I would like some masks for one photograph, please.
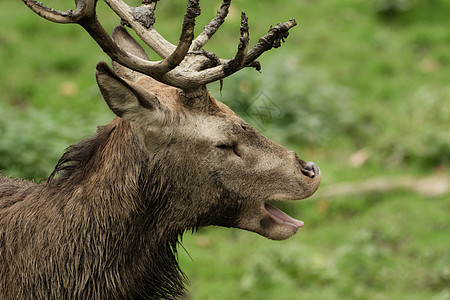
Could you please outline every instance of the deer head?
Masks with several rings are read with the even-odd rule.
[[[163,59],[159,61],[150,61],[144,50],[131,36],[123,26],[116,27],[111,37],[102,27],[96,16],[96,0],[76,0],[76,10],[60,11],[49,8],[34,0],[23,0],[34,12],[48,20],[59,23],[79,23],[113,60],[113,71],[104,62],[98,63],[96,78],[102,94],[107,104],[120,120],[115,122],[127,122],[139,141],[148,162],[148,168],[155,168],[155,160],[173,177],[164,179],[172,182],[170,192],[177,195],[175,203],[171,204],[176,211],[174,223],[186,228],[211,225],[235,227],[255,232],[271,239],[285,239],[293,235],[304,224],[267,203],[271,200],[292,200],[306,198],[313,194],[319,186],[321,175],[315,163],[302,161],[293,151],[289,151],[258,132],[222,103],[214,99],[207,91],[206,84],[222,79],[245,67],[261,68],[257,59],[264,51],[279,46],[296,22],[292,20],[274,26],[250,50],[247,17],[242,12],[241,21],[241,34],[236,55],[230,60],[221,59],[202,48],[223,22],[228,12],[230,1],[224,0],[216,16],[194,40],[194,21],[201,11],[197,0],[189,0],[183,22],[179,44],[175,47],[154,30],[154,12],[157,1],[145,0],[140,7],[130,7],[120,0],[104,0],[122,20],[122,24],[130,28]]]

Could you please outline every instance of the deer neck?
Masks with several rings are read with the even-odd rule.
[[[88,226],[91,230],[83,233],[89,233],[93,236],[87,243],[99,245],[110,245],[105,249],[100,249],[91,255],[106,263],[99,272],[100,276],[107,276],[119,290],[128,291],[122,295],[129,297],[129,291],[141,291],[142,295],[162,295],[164,299],[171,299],[183,294],[184,275],[180,269],[176,259],[177,244],[180,236],[189,225],[185,222],[170,223],[171,219],[166,204],[173,202],[169,187],[163,182],[162,177],[155,168],[149,167],[148,157],[142,138],[129,122],[116,118],[111,124],[99,129],[97,135],[70,147],[61,159],[46,186],[55,193],[56,197],[65,201],[65,210],[73,215],[71,219]]]

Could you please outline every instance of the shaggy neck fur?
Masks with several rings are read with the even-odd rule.
[[[34,295],[38,298],[47,299],[174,299],[184,294],[183,282],[185,278],[176,261],[176,247],[180,236],[185,230],[200,226],[181,209],[174,208],[171,182],[164,180],[170,167],[158,163],[158,159],[150,162],[140,135],[135,132],[130,123],[118,118],[109,125],[99,129],[97,135],[70,147],[62,157],[46,183],[39,185],[7,179],[0,179],[0,196],[7,199],[0,206],[0,299],[23,298],[33,290],[39,293],[47,290],[47,294]],[[20,282],[9,282],[8,277],[15,281],[24,269],[30,270],[27,278]],[[9,295],[2,295],[2,290],[15,291]],[[37,247],[24,247],[20,245],[34,243]],[[6,244],[5,249],[12,249],[7,253],[1,249]],[[40,253],[27,253],[27,251],[40,251]],[[19,227],[22,234],[16,233]],[[2,181],[9,181],[6,185]]]

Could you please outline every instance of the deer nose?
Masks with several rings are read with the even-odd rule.
[[[320,170],[318,166],[313,162],[306,162],[302,167],[301,171],[303,175],[309,177],[309,178],[313,178],[320,174]]]

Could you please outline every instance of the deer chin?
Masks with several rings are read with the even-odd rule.
[[[257,211],[253,210],[244,216],[241,217],[237,227],[243,229],[257,233],[267,238],[274,240],[284,240],[289,238],[295,234],[298,230],[300,228],[304,226],[304,222],[296,219],[290,216],[279,209],[268,203],[264,202],[262,206]]]

